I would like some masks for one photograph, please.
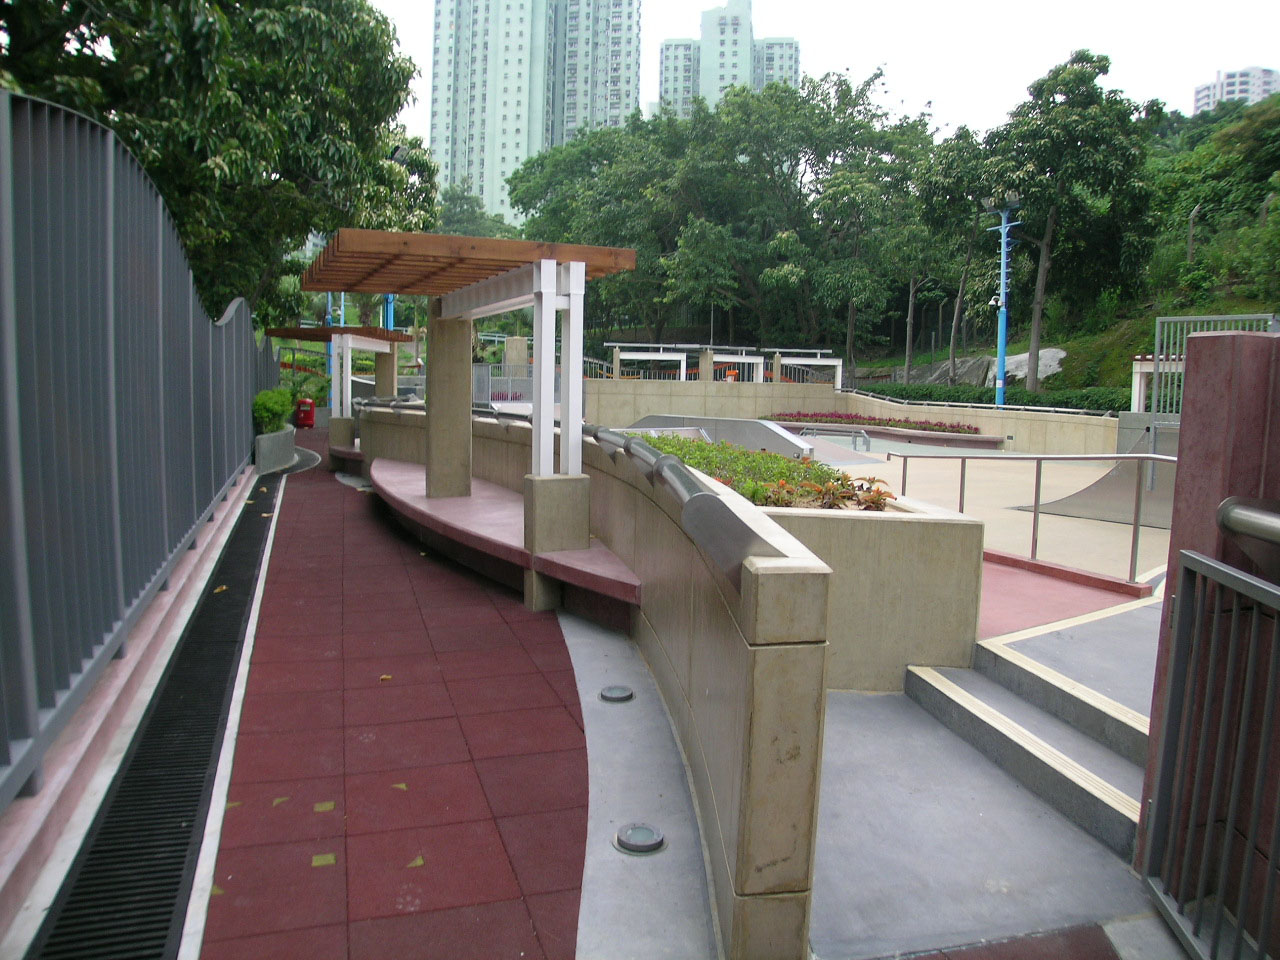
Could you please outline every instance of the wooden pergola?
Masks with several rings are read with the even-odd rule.
[[[533,308],[533,476],[553,475],[556,317],[561,315],[561,446],[559,474],[581,474],[583,300],[586,281],[635,268],[635,250],[542,242],[352,229],[339,230],[302,276],[302,290],[438,296],[428,328],[427,403],[430,422],[427,443],[427,496],[466,496],[470,493],[471,331],[473,320],[528,306]]]

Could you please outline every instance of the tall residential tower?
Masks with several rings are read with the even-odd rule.
[[[758,91],[771,82],[779,82],[793,86],[799,85],[799,47],[793,38],[769,38],[755,40],[752,33],[751,0],[728,0],[727,4],[702,13],[700,40],[682,39],[664,41],[661,47],[660,100],[682,117],[689,116],[694,96],[700,96],[713,108],[729,87],[746,86]]]
[[[528,158],[570,139],[577,131],[602,126],[619,126],[638,103],[639,0],[435,0],[430,146],[440,169],[441,186],[463,184],[481,199],[487,212],[515,220],[506,192],[505,179]]]

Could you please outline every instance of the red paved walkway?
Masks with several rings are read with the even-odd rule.
[[[374,497],[341,484],[322,467],[289,477],[283,498],[249,673],[202,955],[207,960],[373,958],[566,958],[574,955],[586,828],[587,776],[581,717],[569,655],[554,616],[526,612],[516,595],[449,564],[426,557],[385,518]],[[300,438],[317,449],[326,437],[317,431]]]
[[[1134,599],[1113,591],[1075,583],[1056,577],[988,561],[983,563],[983,578],[979,620],[978,639],[985,639],[1078,616],[1127,602]]]

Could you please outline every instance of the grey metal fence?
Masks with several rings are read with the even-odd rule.
[[[4,460],[0,481],[0,810],[20,793],[39,789],[41,758],[114,656],[123,655],[126,636],[249,458],[253,439],[251,400],[256,390],[278,384],[278,364],[267,346],[255,344],[249,311],[239,299],[214,323],[202,308],[175,226],[150,179],[109,130],[80,115],[37,100],[0,92],[0,447]]]
[[[1280,956],[1280,931],[1276,930],[1275,911],[1280,870],[1280,793],[1275,723],[1280,681],[1280,587],[1202,555],[1185,550],[1181,556],[1163,725],[1159,732],[1158,766],[1148,821],[1149,845],[1144,873],[1160,909],[1193,956],[1230,958]]]
[[[1247,331],[1279,331],[1280,326],[1275,315],[1261,314],[1241,315],[1192,316],[1184,317],[1157,317],[1153,358],[1150,408],[1152,420],[1151,436],[1153,445],[1160,430],[1179,426],[1183,391],[1184,362],[1188,336],[1196,333],[1230,330]]]

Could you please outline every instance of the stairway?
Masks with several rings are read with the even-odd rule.
[[[1014,649],[1010,644],[989,640],[977,644],[973,669],[911,666],[905,678],[905,694],[1022,784],[1125,860],[1131,860],[1138,817],[1147,744],[1148,718]]]

